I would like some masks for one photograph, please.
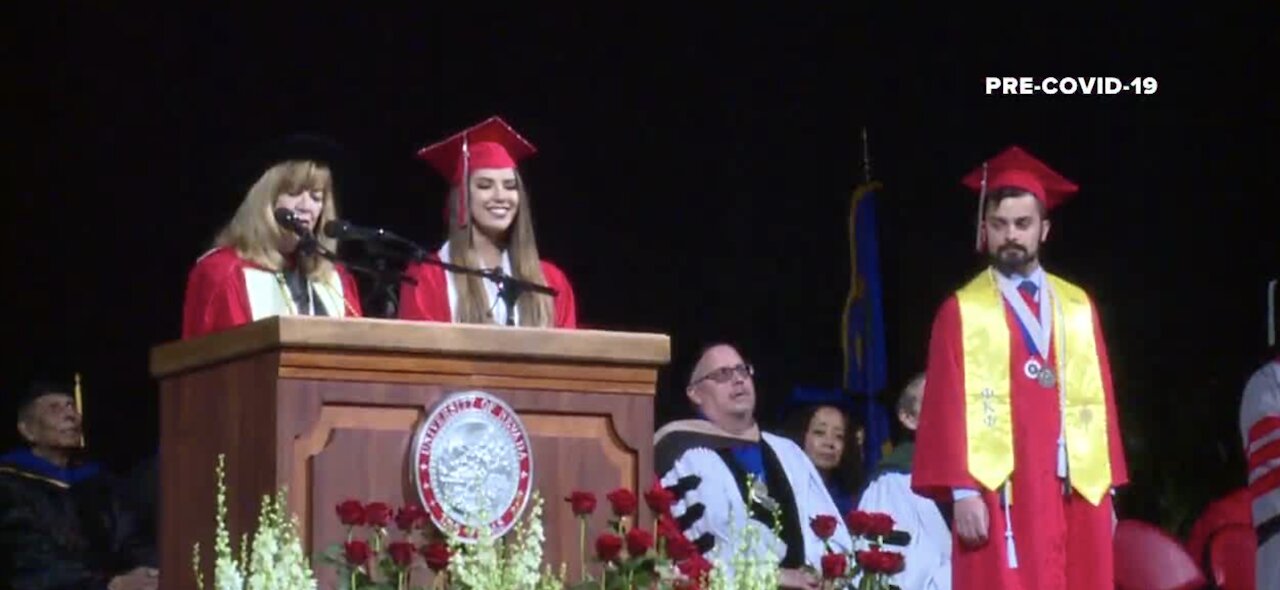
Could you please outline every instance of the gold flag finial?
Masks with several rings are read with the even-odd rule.
[[[82,400],[81,377],[80,373],[76,372],[74,376],[74,399],[76,411],[81,420],[81,425],[80,446],[85,447],[85,440],[83,430],[83,407]]]

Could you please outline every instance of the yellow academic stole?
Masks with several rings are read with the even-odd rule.
[[[1010,397],[1011,335],[1006,321],[1005,302],[989,268],[957,292],[962,329],[968,469],[971,475],[989,490],[996,490],[1007,481],[1014,468],[1014,454]],[[1054,311],[1052,334],[1058,366],[1056,382],[1067,450],[1067,474],[1072,487],[1091,503],[1097,506],[1112,485],[1105,396],[1094,333],[1092,308],[1084,290],[1053,275],[1048,276]]]

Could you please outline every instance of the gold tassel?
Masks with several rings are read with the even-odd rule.
[[[81,424],[80,447],[85,447],[84,426],[83,406],[82,401],[81,376],[77,371],[74,378],[74,399],[76,411],[81,420]]]

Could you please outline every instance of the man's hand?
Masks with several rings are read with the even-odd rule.
[[[158,586],[158,570],[146,567],[138,567],[122,575],[115,577],[109,583],[108,590],[157,590]]]
[[[799,569],[781,569],[779,579],[779,587],[790,590],[794,589],[807,590],[819,590],[820,586],[820,580],[813,574],[807,571]]]
[[[985,544],[988,540],[990,524],[988,510],[983,498],[979,496],[973,496],[959,500],[954,503],[954,523],[956,532],[962,543],[970,547],[979,547]]]

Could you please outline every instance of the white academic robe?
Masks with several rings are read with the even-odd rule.
[[[743,534],[749,527],[757,533],[756,555],[780,563],[786,552],[786,545],[767,525],[749,517],[738,483],[722,458],[709,448],[693,448],[683,453],[661,480],[664,486],[673,486],[683,476],[695,475],[701,478],[699,487],[688,492],[672,508],[672,515],[678,518],[692,505],[700,503],[704,506],[704,516],[684,532],[692,541],[708,532],[715,537],[715,545],[705,559],[719,563],[732,580],[732,562]],[[839,524],[831,540],[834,551],[848,553],[852,545],[852,539],[816,468],[801,448],[789,439],[762,432],[762,441],[773,450],[785,472],[796,499],[801,529],[804,534],[806,563],[820,571],[822,557],[826,552],[823,542],[812,530],[810,523],[813,518],[824,514],[834,516]]]
[[[1280,516],[1280,357],[1255,372],[1246,385],[1240,410],[1240,430],[1250,470],[1248,480],[1253,495],[1252,514],[1254,527],[1261,527],[1270,522],[1272,527]],[[1280,589],[1280,534],[1275,534],[1258,547],[1256,561],[1256,588],[1261,589]]]
[[[896,530],[910,533],[911,541],[906,547],[884,546],[884,550],[903,553],[905,561],[905,570],[891,577],[892,582],[904,590],[951,590],[951,566],[952,536],[936,504],[931,500],[915,493],[911,487],[910,473],[885,472],[876,477],[862,494],[857,509],[862,511],[887,513],[894,518]]]

